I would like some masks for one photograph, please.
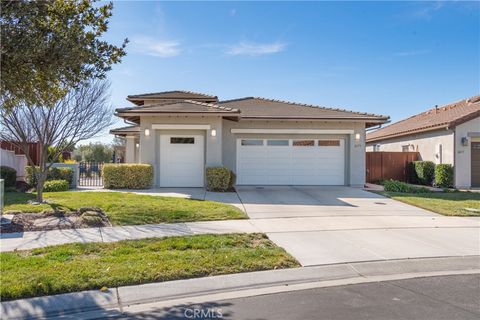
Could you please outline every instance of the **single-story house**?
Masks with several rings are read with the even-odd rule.
[[[419,152],[421,159],[435,162],[436,164],[445,163],[454,165],[454,182],[456,187],[461,188],[480,187],[480,96],[473,97],[438,107],[429,110],[392,124],[367,134],[367,151],[415,151]]]
[[[255,97],[221,101],[215,96],[185,91],[170,91],[127,96],[127,100],[136,106],[116,109],[115,115],[124,119],[130,126],[111,130],[112,134],[126,137],[126,162],[151,164],[154,168],[154,187],[204,187],[205,167],[225,166],[237,174],[237,185],[338,185],[363,186],[365,182],[365,129],[389,121],[386,116]]]

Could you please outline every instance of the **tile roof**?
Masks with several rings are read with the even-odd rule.
[[[110,130],[110,134],[122,135],[126,135],[130,133],[133,134],[140,133],[140,128],[139,126],[131,125],[133,126],[128,126],[124,127],[116,128]]]
[[[239,110],[233,108],[217,105],[219,104],[202,102],[190,100],[182,100],[180,101],[171,101],[143,106],[140,106],[116,109],[116,112],[120,114],[127,113],[143,114],[154,113],[239,113]]]
[[[352,111],[336,108],[330,108],[307,104],[295,103],[286,101],[255,97],[248,97],[239,99],[221,101],[217,104],[238,109],[241,111],[242,118],[256,118],[309,119],[363,119],[384,121],[388,120],[388,116],[379,115]]]
[[[217,96],[210,95],[196,92],[181,90],[176,90],[172,91],[167,91],[152,93],[148,93],[135,95],[131,95],[127,96],[127,100],[136,103],[138,102],[143,103],[143,99],[151,99],[174,100],[202,100],[202,101],[206,100],[209,102],[219,101],[218,100]]]
[[[429,110],[392,124],[367,134],[367,142],[369,142],[421,132],[435,130],[443,128],[452,127],[472,119],[480,116],[480,95],[479,95]]]

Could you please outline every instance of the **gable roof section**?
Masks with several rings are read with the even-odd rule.
[[[140,133],[140,128],[141,127],[132,125],[133,126],[129,126],[118,128],[112,129],[110,130],[110,134],[113,134],[121,136],[134,135],[136,135]]]
[[[184,100],[182,101],[172,101],[144,106],[140,106],[116,109],[116,115],[122,117],[131,121],[138,122],[138,117],[143,115],[164,114],[174,113],[175,114],[194,114],[229,115],[234,117],[238,117],[240,110],[218,105],[213,103],[208,103],[190,100]]]
[[[143,101],[147,99],[172,100],[192,100],[204,102],[214,102],[218,101],[217,96],[194,92],[190,91],[178,90],[172,91],[167,91],[152,93],[148,93],[135,95],[131,95],[127,96],[127,100],[134,103],[138,105],[143,105]]]
[[[217,104],[241,110],[241,118],[268,119],[316,119],[363,120],[367,120],[379,123],[384,123],[390,118],[386,116],[345,110],[345,109],[323,107],[307,104],[303,104],[257,97],[247,97],[245,98],[221,101]]]
[[[367,134],[367,142],[371,142],[386,139],[412,134],[420,132],[431,131],[446,128],[450,128],[480,116],[480,96],[473,96],[473,97],[435,108],[429,110],[392,124]]]

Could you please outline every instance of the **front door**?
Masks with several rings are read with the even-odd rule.
[[[471,186],[474,187],[480,187],[480,142],[472,142],[471,145]]]
[[[204,187],[204,135],[160,135],[160,187]]]

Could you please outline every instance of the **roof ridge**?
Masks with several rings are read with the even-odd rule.
[[[317,105],[302,103],[298,103],[284,100],[267,98],[255,96],[251,96],[253,97],[247,97],[229,100],[223,101],[218,102],[221,103],[226,103],[230,102],[237,101],[252,99],[256,99],[273,102],[277,102],[287,104],[306,107],[315,108],[326,110],[335,111],[354,113],[354,114],[371,116],[378,117],[388,117],[384,115],[362,112],[355,111],[339,108],[326,107]]]
[[[201,102],[193,100],[190,100],[186,99],[188,100],[183,100],[183,101],[188,103],[201,105],[210,107],[227,111],[230,111],[239,112],[239,110],[234,108],[227,107],[221,106],[217,104],[211,103]]]
[[[128,95],[127,98],[132,97],[136,97],[152,95],[164,94],[173,93],[179,93],[194,94],[199,95],[210,98],[219,98],[215,95],[211,95],[209,94],[192,91],[186,90],[170,90],[168,91],[164,91],[148,93],[132,95]]]

